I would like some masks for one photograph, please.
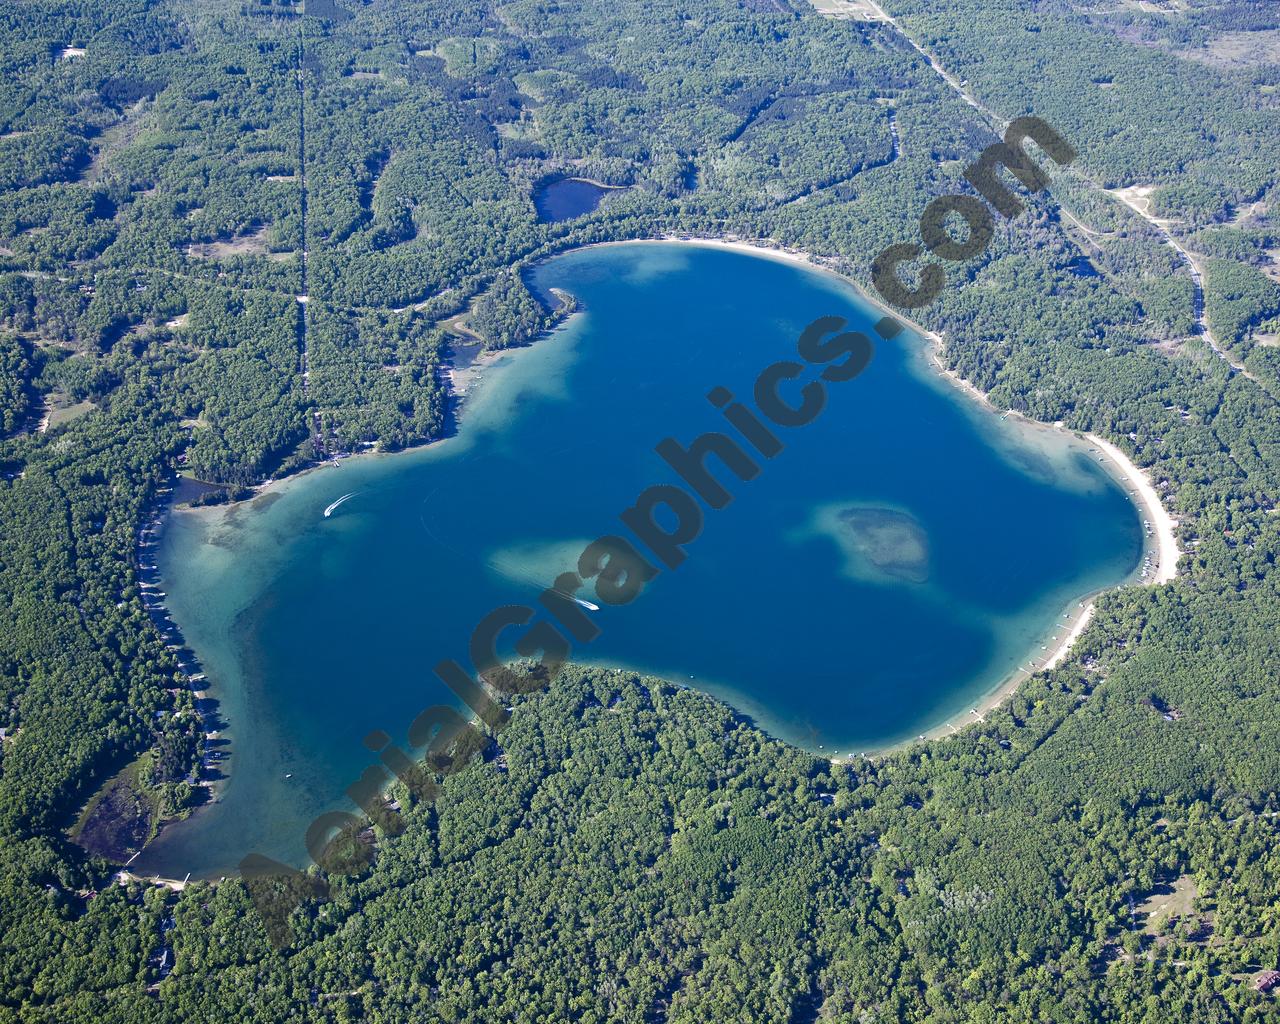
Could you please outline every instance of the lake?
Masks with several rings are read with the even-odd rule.
[[[540,184],[534,191],[534,203],[539,219],[545,223],[555,222],[572,219],[593,212],[608,194],[626,190],[616,186],[605,186],[586,179],[576,178],[561,178]]]
[[[916,334],[883,341],[869,329],[881,316],[838,278],[794,263],[680,243],[635,243],[578,250],[536,268],[533,286],[568,290],[582,311],[532,347],[502,355],[466,401],[458,435],[417,451],[347,460],[279,485],[248,504],[171,515],[158,556],[170,610],[202,662],[229,728],[231,756],[220,802],[169,828],[134,864],[136,870],[178,876],[228,874],[249,850],[301,864],[304,828],[321,810],[349,807],[342,792],[373,759],[360,742],[373,729],[384,729],[402,746],[414,715],[452,697],[429,669],[444,657],[468,664],[468,639],[482,616],[500,605],[530,603],[593,537],[625,531],[618,517],[649,484],[679,481],[653,447],[668,435],[683,443],[726,425],[706,394],[718,385],[746,397],[764,366],[795,356],[796,338],[817,317],[838,315],[876,339],[875,357],[857,379],[828,385],[828,406],[812,424],[784,432],[785,449],[747,483],[723,476],[735,500],[707,518],[683,565],[663,573],[631,604],[590,613],[603,634],[574,653],[584,661],[648,671],[722,697],[774,735],[824,753],[857,752],[901,741],[968,710],[1059,631],[1056,622],[1082,595],[1129,579],[1143,557],[1142,517],[1081,441],[992,413],[937,374]],[[352,495],[326,519],[322,510],[347,493]]]

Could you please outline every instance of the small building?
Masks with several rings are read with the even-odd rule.
[[[1254,986],[1255,991],[1262,993],[1266,993],[1272,990],[1278,985],[1280,985],[1280,971],[1272,970],[1263,972],[1255,981]]]

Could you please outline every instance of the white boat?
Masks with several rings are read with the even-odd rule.
[[[328,519],[336,509],[346,501],[359,492],[351,492],[345,494],[325,508],[323,516]]]

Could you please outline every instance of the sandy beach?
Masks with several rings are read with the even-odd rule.
[[[1071,648],[1092,619],[1095,609],[1094,603],[1089,602],[1075,619],[1070,629],[1044,665],[1045,670],[1054,668],[1066,660]]]
[[[1147,520],[1150,524],[1157,553],[1156,571],[1150,583],[1160,584],[1172,581],[1176,575],[1179,553],[1175,532],[1176,522],[1165,509],[1147,474],[1133,463],[1120,449],[1110,442],[1094,434],[1086,434],[1087,438],[1108,456],[1110,464],[1116,469],[1139,499]]]
[[[861,298],[887,315],[904,322],[916,333],[928,339],[931,343],[928,354],[939,373],[987,408],[994,408],[985,393],[944,365],[940,357],[946,343],[941,335],[904,316],[857,282],[827,264],[820,258],[772,241],[751,242],[733,238],[720,239],[666,235],[656,239],[637,240],[641,243],[677,243],[701,247],[733,250],[760,257],[769,258],[800,265],[832,275],[858,292]],[[638,244],[635,242],[605,242],[598,245]]]
[[[471,362],[464,366],[459,366],[451,363],[444,370],[444,375],[447,381],[450,398],[457,400],[464,398],[476,381],[480,379],[484,370],[503,356],[502,350],[486,350],[480,352]]]
[[[183,879],[177,879],[154,875],[140,875],[126,869],[116,872],[116,878],[123,883],[135,883],[146,884],[164,887],[179,893],[183,891],[190,881],[190,875]]]

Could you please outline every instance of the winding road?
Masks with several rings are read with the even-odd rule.
[[[1149,200],[1142,202],[1128,189],[1102,189],[1122,203],[1160,233],[1164,242],[1173,249],[1188,270],[1194,285],[1194,312],[1198,330],[1212,350],[1233,369],[1257,383],[1257,379],[1222,348],[1212,334],[1207,315],[1204,288],[1204,276],[1195,255],[1180,243],[1169,228],[1170,221],[1156,217],[1151,213]]]
[[[301,32],[299,32],[296,75],[298,96],[298,178],[300,189],[300,292],[297,298],[299,304],[301,364],[304,396],[309,394],[310,370],[308,299],[308,261],[305,101],[304,43]]]
[[[1110,190],[1080,172],[1080,180],[1088,187],[1122,203],[1157,231],[1166,245],[1175,251],[1189,271],[1194,289],[1193,303],[1197,334],[1202,336],[1212,351],[1230,367],[1232,373],[1238,372],[1261,387],[1261,382],[1242,365],[1231,358],[1213,336],[1206,310],[1203,272],[1195,257],[1172,233],[1168,222],[1156,217],[1130,195],[1123,194],[1123,190]],[[989,120],[998,133],[1002,133],[1009,123],[970,92],[959,78],[948,71],[905,30],[900,23],[875,0],[863,0],[872,9],[905,40],[924,60],[933,71],[969,105]],[[1085,227],[1079,218],[1058,201],[1063,213],[1091,238],[1098,233]]]

